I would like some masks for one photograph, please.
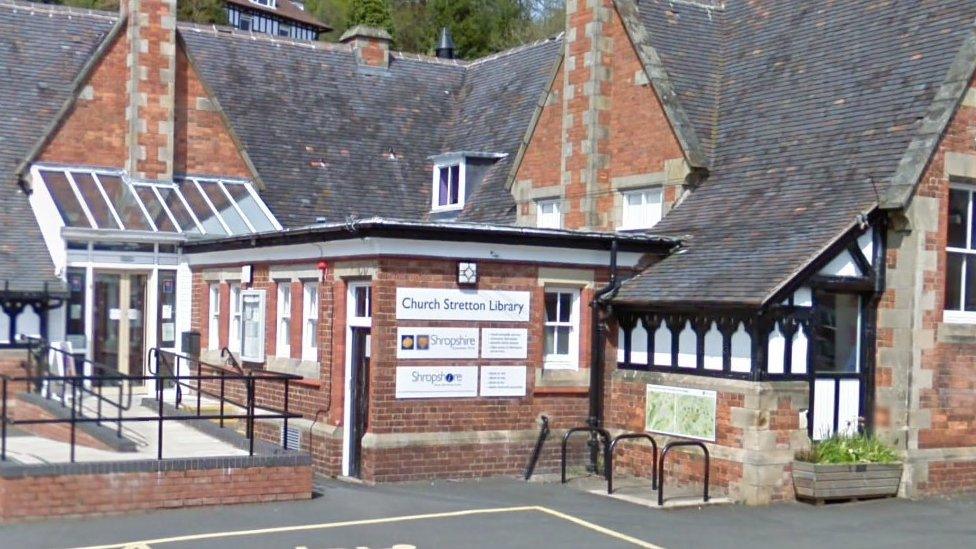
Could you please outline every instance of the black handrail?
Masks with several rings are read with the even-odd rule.
[[[223,374],[228,381],[243,381],[248,385],[250,405],[244,414],[199,414],[193,415],[183,414],[167,415],[164,408],[162,383],[157,383],[157,394],[158,406],[156,415],[121,417],[120,422],[159,422],[157,459],[163,459],[163,422],[169,421],[243,419],[249,422],[249,452],[253,457],[254,449],[254,433],[253,426],[256,414],[254,403],[254,384],[258,381],[282,381],[279,376],[252,375],[232,376]],[[70,424],[71,432],[71,459],[74,463],[75,454],[74,449],[75,443],[74,430],[77,423],[93,423],[100,419],[74,414],[69,418],[31,419],[11,419],[7,414],[6,401],[9,383],[26,382],[70,382],[100,381],[103,377],[90,375],[72,376],[16,376],[0,375],[0,395],[4,403],[0,409],[0,460],[6,461],[6,445],[7,425],[25,425]],[[218,381],[222,377],[211,375],[192,375],[170,376],[156,374],[156,376],[126,376],[131,381],[144,382],[149,380],[178,382],[182,380],[195,381]],[[293,413],[286,409],[264,407],[260,418],[285,420],[300,418],[301,414]],[[73,391],[79,385],[72,384]]]
[[[544,444],[550,434],[549,421],[548,416],[543,415],[541,418],[541,426],[539,435],[532,453],[524,476],[525,480],[529,480],[533,474],[542,450]]]
[[[613,491],[613,461],[614,451],[617,445],[621,440],[638,439],[645,439],[650,441],[653,450],[651,480],[652,478],[652,490],[657,490],[657,471],[658,445],[654,438],[648,433],[624,433],[614,438],[611,442],[609,448],[609,458],[606,465],[607,493],[612,495]]]
[[[661,454],[658,466],[658,506],[664,506],[664,466],[666,457],[671,449],[675,447],[692,446],[698,447],[703,451],[705,460],[704,465],[704,481],[703,502],[709,502],[709,482],[710,460],[709,452],[705,444],[699,441],[674,441],[667,444],[664,448]]]
[[[220,357],[229,365],[240,374],[244,373],[243,369],[234,356],[233,352],[226,346],[221,349],[220,353]]]
[[[84,415],[84,396],[88,394],[96,399],[96,420],[99,425],[103,420],[117,423],[116,436],[122,439],[122,424],[120,420],[124,411],[130,410],[132,403],[132,383],[130,377],[107,366],[52,346],[44,338],[22,335],[18,338],[27,344],[28,356],[27,375],[30,376],[32,371],[37,370],[50,374],[50,365],[46,359],[52,351],[74,362],[76,369],[76,376],[65,376],[69,379],[58,384],[60,405],[68,406],[66,399],[66,386],[71,384],[71,414]],[[90,366],[93,374],[99,374],[101,381],[91,386],[98,387],[97,391],[87,387],[84,382],[78,381],[80,374],[84,376],[85,366]],[[27,393],[36,388],[39,394],[42,387],[46,391],[45,398],[51,400],[51,387],[56,384],[52,382],[39,382],[34,385],[27,381]],[[117,383],[118,398],[114,401],[103,394],[106,382]],[[109,419],[103,415],[103,403],[116,409],[115,417]],[[79,362],[82,366],[79,374],[77,368]]]
[[[604,472],[606,472],[606,464],[608,456],[610,437],[609,432],[602,428],[586,426],[587,427],[578,427],[569,429],[562,438],[561,447],[561,483],[566,483],[566,457],[568,440],[574,433],[583,432],[589,433],[592,435],[597,435],[602,439],[604,447]]]

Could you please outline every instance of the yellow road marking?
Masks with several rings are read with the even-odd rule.
[[[530,511],[541,512],[616,539],[647,549],[665,549],[659,546],[546,507],[538,506],[521,506],[517,507],[490,508],[368,519],[355,520],[315,524],[287,526],[258,529],[195,534],[105,545],[82,547],[76,549],[124,549],[132,547],[152,547],[153,545],[225,538],[264,535],[279,533],[332,529],[344,527],[363,526],[434,519],[463,517],[467,516]]]

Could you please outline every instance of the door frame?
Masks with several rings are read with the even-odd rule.
[[[832,428],[831,435],[836,434],[841,430],[840,419],[841,382],[853,380],[858,382],[858,423],[855,433],[863,432],[869,434],[873,432],[873,398],[876,344],[876,303],[869,292],[840,290],[814,287],[812,294],[814,311],[822,305],[817,298],[819,291],[857,296],[859,301],[858,306],[856,352],[858,367],[857,372],[826,372],[817,370],[818,342],[816,335],[821,316],[816,312],[812,320],[808,366],[809,402],[807,416],[807,432],[811,440],[820,440],[816,427],[816,386],[818,380],[829,380],[832,385],[833,395],[832,410],[830,410]]]
[[[366,309],[369,316],[365,317],[356,317],[356,290],[360,288],[371,288],[371,280],[355,280],[346,282],[345,298],[346,303],[345,353],[345,360],[343,394],[343,433],[342,456],[342,475],[348,477],[353,468],[351,463],[352,453],[352,409],[354,397],[353,378],[352,372],[354,355],[353,350],[353,329],[366,330],[365,352],[368,359],[371,354],[371,338],[370,334],[372,328],[371,299],[368,299]]]
[[[156,297],[152,287],[157,280],[156,269],[99,268],[89,266],[87,270],[91,275],[87,282],[86,304],[91,303],[86,312],[86,326],[90,326],[89,332],[91,339],[87,351],[88,359],[94,361],[95,347],[95,285],[98,274],[119,275],[119,309],[130,307],[132,277],[139,276],[145,277],[145,285],[143,289],[142,328],[142,348],[139,352],[140,360],[145,360],[147,351],[155,340],[155,335],[152,329],[156,310]],[[129,331],[128,322],[123,322],[120,317],[119,336],[119,373],[131,374],[130,354],[127,349],[124,358],[121,349],[129,346],[121,344],[129,341]],[[134,391],[141,393],[154,390],[155,384],[153,380],[147,378],[141,386],[134,387]],[[147,375],[145,362],[143,364],[143,376]]]

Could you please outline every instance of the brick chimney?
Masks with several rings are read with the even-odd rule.
[[[131,175],[140,179],[171,180],[173,175],[176,50],[176,26],[177,0],[121,0],[120,13],[129,16],[127,24],[127,41],[129,49],[127,56],[128,77],[126,118],[128,127],[126,138],[127,157],[126,168]]]
[[[341,43],[350,45],[356,57],[357,63],[366,66],[385,69],[389,67],[389,48],[393,38],[386,31],[382,29],[358,25],[346,31],[340,38]]]

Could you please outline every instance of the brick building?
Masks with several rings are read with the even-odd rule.
[[[394,53],[383,31],[353,28],[340,44],[309,43],[175,23],[175,0],[141,0],[115,14],[14,3],[0,4],[1,65],[31,76],[5,81],[2,171],[11,188],[0,225],[5,343],[16,348],[15,334],[36,333],[124,372],[142,372],[145,350],[155,347],[184,351],[181,333],[199,332],[204,360],[219,361],[225,348],[250,367],[303,375],[286,397],[306,416],[287,434],[273,421],[260,426],[265,437],[297,436],[320,472],[375,481],[510,474],[523,470],[545,414],[557,432],[589,423],[617,432],[646,431],[705,440],[713,456],[712,484],[741,502],[760,503],[793,498],[790,469],[795,452],[832,433],[875,432],[894,445],[906,461],[904,496],[975,490],[976,387],[971,212],[976,179],[974,3],[690,2],[675,0],[567,2],[566,31],[557,37],[470,62]],[[621,453],[621,464],[640,475],[649,471],[649,453],[635,447]],[[701,463],[692,453],[681,454],[670,474],[696,481]],[[543,454],[542,468],[554,465],[552,444]],[[279,403],[287,395],[264,393],[264,403]]]

